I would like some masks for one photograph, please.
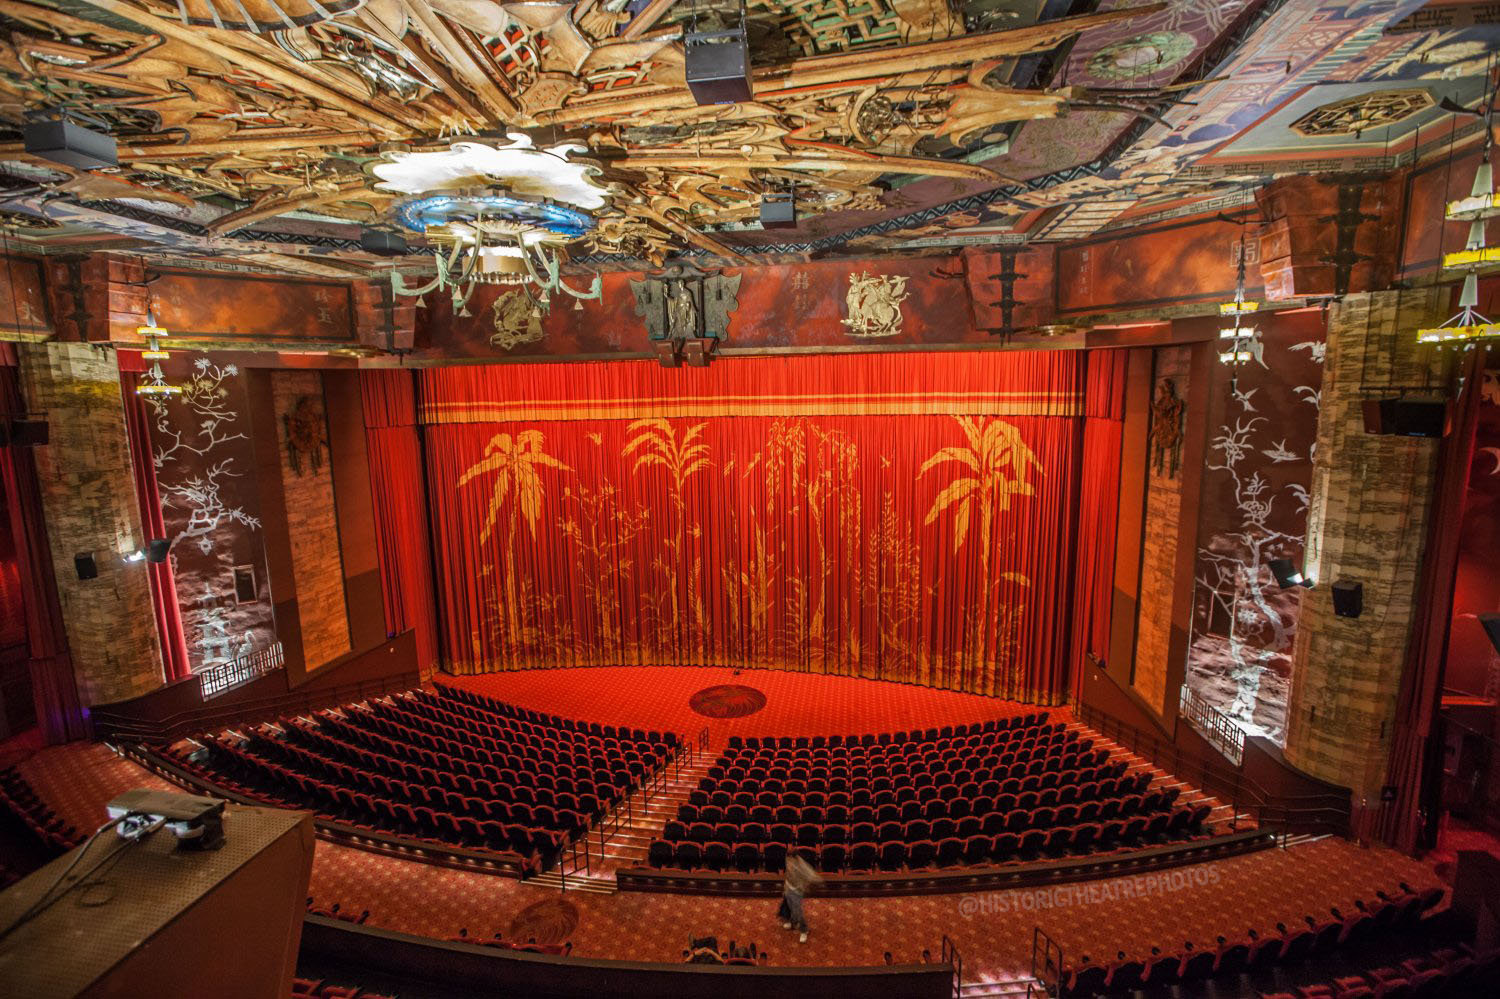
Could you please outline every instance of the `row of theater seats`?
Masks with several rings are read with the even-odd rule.
[[[1133,772],[1075,731],[1039,712],[1007,719],[900,734],[731,739],[729,745],[649,849],[647,863],[654,867],[751,871],[783,869],[787,849],[801,848],[825,872],[917,869],[974,865],[1091,853],[1200,835],[1212,808],[1205,804],[1177,808],[1177,788],[1149,790],[1153,774],[1144,770]]]
[[[466,928],[461,928],[456,936],[447,938],[448,942],[487,947],[494,949],[563,956],[571,955],[572,947],[571,940],[556,944],[543,944],[538,942],[535,937],[530,937],[524,942],[508,940],[498,931],[489,938],[471,936]]]
[[[1216,949],[1198,949],[1189,940],[1178,953],[1164,953],[1155,947],[1148,957],[1126,957],[1122,952],[1111,965],[1093,964],[1086,955],[1063,976],[1061,999],[1086,999],[1093,996],[1126,996],[1140,989],[1152,990],[1207,981],[1237,981],[1240,975],[1260,973],[1379,941],[1398,941],[1412,936],[1424,916],[1443,900],[1441,889],[1416,894],[1403,884],[1401,892],[1391,897],[1382,892],[1374,903],[1357,902],[1357,910],[1347,916],[1334,909],[1326,920],[1304,917],[1305,925],[1290,927],[1277,923],[1277,934],[1263,936],[1251,929],[1244,940],[1229,941],[1220,936]]]
[[[295,999],[302,997],[309,999],[396,999],[384,994],[367,991],[360,987],[334,985],[320,979],[296,977],[292,983],[291,996]]]
[[[307,896],[307,914],[358,924],[364,924],[368,919],[371,912],[367,909],[363,910],[357,915],[350,911],[343,910],[340,902],[335,902],[330,906],[326,907],[315,904],[313,896]]]
[[[1442,997],[1492,997],[1500,994],[1500,947],[1481,954],[1463,945],[1453,948],[1444,948],[1392,965],[1371,969],[1360,974],[1339,977],[1327,982],[1297,987],[1296,992],[1262,992],[1262,999],[1438,999]]]
[[[54,856],[64,853],[76,846],[83,838],[76,829],[67,823],[43,802],[23,776],[12,766],[0,771],[0,808],[10,813],[19,824],[33,837],[47,854]]]
[[[608,730],[571,723],[565,726],[457,688],[440,688],[437,694],[419,691],[302,718],[285,718],[247,738],[231,733],[202,738],[202,752],[175,752],[177,762],[208,780],[271,803],[315,809],[324,817],[382,833],[494,853],[524,873],[547,867],[568,842],[586,833],[591,824],[669,761],[679,742],[674,735]]]

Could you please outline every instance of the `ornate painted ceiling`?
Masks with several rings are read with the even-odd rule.
[[[911,253],[949,246],[1069,239],[1144,221],[1246,205],[1254,186],[1285,173],[1386,171],[1480,126],[1443,106],[1479,104],[1496,31],[1422,0],[1101,0],[749,0],[746,11],[754,97],[745,103],[698,106],[685,81],[684,30],[719,25],[708,0],[0,0],[0,210],[12,239],[47,252],[147,248],[203,266],[360,277],[390,266],[358,245],[364,227],[431,221],[429,194],[498,183],[522,198],[586,210],[586,234],[567,240],[572,263],[602,270],[657,265],[669,257],[703,255],[735,263],[796,255]],[[21,124],[51,111],[108,131],[119,140],[119,167],[78,171],[25,153]],[[795,228],[762,229],[762,198],[790,192],[797,205]]]

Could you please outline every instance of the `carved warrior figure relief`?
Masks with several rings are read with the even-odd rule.
[[[721,273],[707,273],[684,267],[673,267],[660,276],[630,282],[635,301],[635,313],[645,321],[649,337],[654,340],[709,337],[727,340],[730,316],[738,307],[737,296],[741,279],[740,275],[726,276]]]
[[[312,397],[304,395],[298,401],[294,410],[284,416],[289,463],[294,474],[300,477],[304,474],[302,464],[305,459],[309,463],[310,471],[315,474],[321,470],[323,463],[323,450],[327,444],[326,429],[322,412]]]
[[[493,304],[493,332],[489,338],[489,344],[508,351],[518,345],[540,341],[544,335],[538,311],[524,289],[517,288],[500,295]]]
[[[1171,379],[1164,378],[1159,381],[1157,396],[1152,405],[1153,416],[1150,437],[1153,463],[1156,471],[1173,479],[1177,474],[1183,438],[1182,431],[1184,403],[1175,393],[1175,386]]]
[[[842,322],[849,330],[849,335],[859,337],[886,337],[900,334],[904,325],[900,305],[908,296],[905,276],[871,275],[866,272],[850,275],[850,284],[846,299],[848,315]]]

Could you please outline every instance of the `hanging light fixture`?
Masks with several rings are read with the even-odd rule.
[[[1220,348],[1219,361],[1234,368],[1259,356],[1261,349],[1259,330],[1245,318],[1256,315],[1259,309],[1259,302],[1247,300],[1245,296],[1246,246],[1244,234],[1242,230],[1234,301],[1219,304],[1220,319],[1233,319],[1232,325],[1222,326],[1219,332]]]
[[[168,396],[182,393],[181,387],[167,383],[159,362],[170,357],[170,352],[164,348],[162,341],[168,337],[167,330],[157,325],[153,312],[148,306],[146,324],[136,328],[136,334],[146,340],[147,346],[141,353],[140,357],[153,363],[138,383],[135,390],[138,395],[149,396]]]
[[[1492,77],[1483,113],[1485,144],[1468,196],[1445,204],[1444,217],[1446,221],[1469,222],[1469,230],[1464,249],[1443,255],[1442,266],[1446,270],[1465,273],[1458,303],[1459,311],[1438,326],[1416,330],[1418,343],[1472,350],[1476,343],[1500,339],[1500,323],[1492,322],[1478,310],[1478,276],[1480,271],[1500,264],[1500,246],[1486,246],[1488,220],[1500,215],[1500,194],[1495,191],[1492,162],[1494,114],[1496,100],[1495,83]]]

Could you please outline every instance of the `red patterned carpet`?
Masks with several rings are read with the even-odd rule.
[[[1440,883],[1430,863],[1334,839],[1169,871],[1164,876],[988,894],[808,901],[811,941],[802,946],[774,920],[775,901],[632,893],[560,892],[510,879],[444,869],[318,842],[311,891],[320,904],[371,910],[370,924],[443,939],[466,927],[470,935],[571,939],[575,956],[675,961],[691,933],[755,943],[771,952],[773,964],[880,964],[886,949],[900,962],[915,961],[924,947],[938,953],[943,933],[955,940],[964,956],[966,982],[1011,980],[1028,974],[1033,927],[1040,926],[1060,943],[1069,959],[1085,953],[1104,961],[1118,949],[1136,952],[1180,947],[1185,939],[1209,947],[1217,934],[1238,936],[1251,926],[1262,930],[1393,888],[1403,880],[1420,887]],[[555,670],[463,678],[456,682],[521,704],[581,719],[695,733],[708,725],[716,747],[730,734],[809,734],[845,731],[891,731],[961,722],[1033,710],[1027,706],[908,686],[803,674],[676,668]],[[22,761],[19,767],[46,800],[78,829],[93,829],[103,821],[103,804],[124,789],[167,785],[100,745],[75,744],[43,750]],[[764,708],[737,717],[709,718],[695,712],[688,700],[702,689],[725,684],[749,685],[766,697]],[[736,714],[758,700],[733,691],[700,699],[712,712]]]
[[[581,720],[697,735],[705,726],[710,729],[710,746],[722,747],[728,735],[804,735],[867,732],[896,732],[997,718],[1041,709],[1030,705],[900,683],[804,673],[763,670],[736,671],[722,667],[605,667],[518,671],[459,677],[442,677],[442,682],[471,689],[521,706]],[[747,687],[764,697],[764,706],[735,717],[723,717],[753,707],[754,699],[729,692],[699,700],[718,716],[705,715],[693,708],[693,695],[721,686]]]

